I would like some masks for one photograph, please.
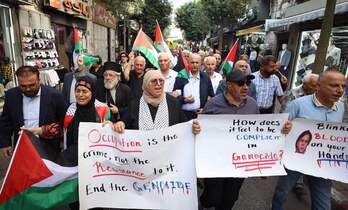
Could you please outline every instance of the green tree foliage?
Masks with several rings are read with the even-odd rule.
[[[206,14],[204,13],[203,6],[200,1],[193,1],[195,2],[190,2],[183,5],[181,7],[177,9],[175,18],[176,24],[176,26],[180,28],[184,33],[184,36],[186,40],[197,41],[202,41],[205,37],[206,35],[209,31],[211,27],[210,21]]]
[[[155,36],[156,20],[159,22],[162,32],[171,24],[171,20],[172,6],[168,0],[144,0],[144,1],[143,5],[141,9],[141,13],[138,17],[141,23],[144,32],[153,39],[154,39]]]
[[[209,18],[212,24],[218,26],[219,36],[219,46],[220,50],[222,48],[222,44],[223,28],[225,27],[232,26],[238,23],[238,18],[242,17],[245,13],[246,12],[246,8],[250,0],[201,0],[203,7],[202,6],[204,12]]]
[[[127,19],[131,16],[140,12],[142,5],[142,0],[107,0],[107,7],[113,14],[118,19]]]

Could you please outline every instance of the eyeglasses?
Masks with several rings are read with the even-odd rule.
[[[164,80],[162,79],[154,79],[150,80],[150,83],[153,85],[158,85],[156,84],[163,85],[164,84]]]
[[[251,80],[246,80],[242,81],[238,81],[234,82],[236,84],[241,87],[245,85],[245,83],[248,87],[251,83]]]

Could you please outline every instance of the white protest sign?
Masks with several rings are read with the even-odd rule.
[[[112,208],[143,209],[168,209],[172,210],[176,209],[191,210],[198,208],[196,182],[196,177],[194,161],[194,136],[192,133],[192,122],[188,122],[162,129],[149,131],[127,130],[121,135],[111,130],[109,126],[101,127],[101,124],[93,123],[81,123],[79,129],[79,194],[81,209],[85,209],[97,207]]]
[[[348,170],[348,124],[332,123],[316,121],[312,121],[304,119],[296,119],[292,121],[293,127],[286,139],[286,150],[284,160],[284,164],[286,168],[310,175],[339,181],[348,183],[348,178],[347,174]]]
[[[243,177],[266,176],[285,175],[286,173],[282,164],[282,158],[284,150],[284,135],[280,133],[282,128],[288,117],[287,113],[274,115],[200,115],[199,120],[202,132],[197,136],[196,143],[196,168],[198,177]]]

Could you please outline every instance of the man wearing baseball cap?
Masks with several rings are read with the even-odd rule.
[[[209,101],[208,101],[203,110],[203,114],[259,114],[259,112],[256,101],[248,95],[249,86],[251,82],[255,77],[252,75],[247,75],[243,72],[239,70],[234,70],[226,75],[226,89],[224,93],[217,95]],[[201,203],[203,208],[209,208],[214,207],[218,210],[223,209],[231,209],[238,198],[240,189],[245,178],[205,178],[204,183],[205,188],[200,198]]]
[[[107,104],[110,108],[115,120],[120,119],[120,118],[124,113],[131,99],[131,89],[126,85],[120,82],[121,75],[122,69],[121,65],[115,62],[105,62],[103,67],[104,73],[104,79],[99,79],[97,82],[96,98],[100,101]]]

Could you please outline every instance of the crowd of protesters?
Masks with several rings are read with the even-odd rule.
[[[181,52],[172,52],[177,62],[177,66],[171,66],[170,56],[166,53],[160,53],[158,57],[158,70],[151,68],[145,57],[138,53],[120,53],[117,62],[109,61],[102,63],[101,59],[89,68],[78,62],[71,72],[65,75],[63,89],[60,91],[40,84],[39,71],[35,67],[23,66],[16,70],[19,86],[6,91],[5,103],[0,120],[0,146],[5,157],[11,156],[16,143],[11,140],[16,140],[21,129],[28,130],[39,136],[41,140],[49,142],[55,149],[76,154],[72,161],[77,161],[78,128],[80,122],[108,122],[116,132],[122,132],[127,129],[149,130],[163,128],[193,119],[192,132],[197,135],[201,130],[197,116],[201,114],[268,114],[286,112],[290,115],[289,119],[302,118],[332,122],[342,122],[344,111],[343,98],[347,78],[336,68],[329,68],[320,75],[308,74],[303,78],[303,85],[292,90],[287,79],[279,70],[279,64],[275,56],[261,54],[257,58],[254,51],[249,55],[240,55],[232,71],[225,71],[223,60],[229,53],[209,50],[192,53],[185,49],[180,57]],[[273,197],[272,209],[277,210],[283,209],[283,205],[291,189],[304,182],[296,182],[302,177],[306,177],[311,191],[312,209],[330,209],[331,181],[322,178],[314,177],[288,170],[288,175],[280,177]],[[211,178],[203,180],[204,190],[200,200],[200,209],[215,207],[216,210],[231,210],[237,198],[244,179],[230,178]],[[287,122],[283,127],[283,133],[288,134],[291,129],[291,123]],[[188,68],[179,64],[182,59],[187,59]],[[78,203],[70,205],[71,209],[78,209]],[[181,75],[184,69],[186,76]]]

